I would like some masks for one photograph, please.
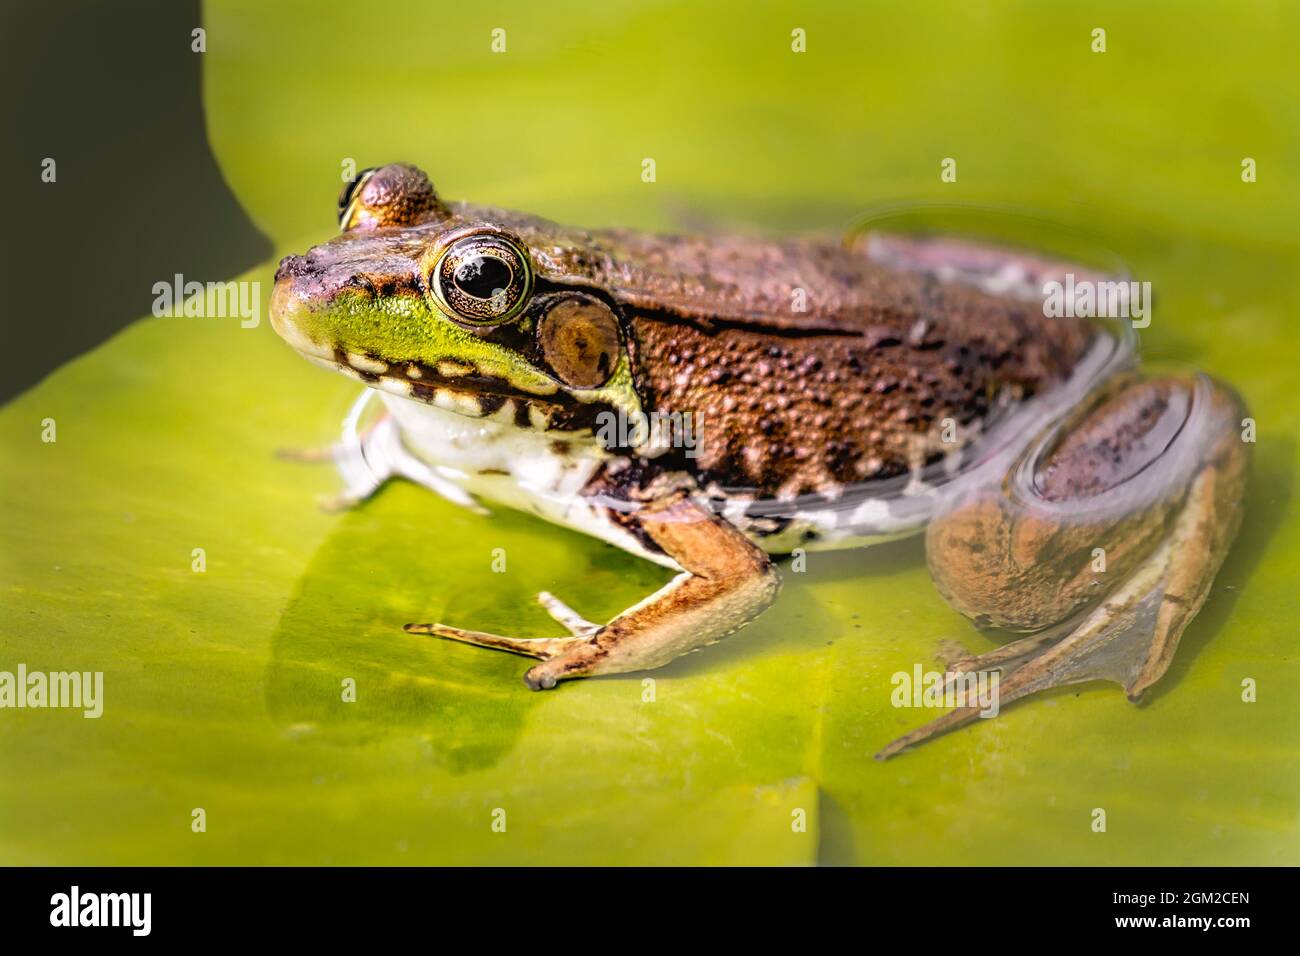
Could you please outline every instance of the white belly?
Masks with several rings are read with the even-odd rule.
[[[594,440],[581,441],[516,426],[509,403],[493,418],[475,418],[383,391],[381,397],[399,427],[405,447],[439,475],[479,499],[535,515],[559,525],[584,533],[670,568],[681,570],[675,562],[661,554],[648,552],[635,537],[609,518],[607,509],[586,499],[581,492],[608,456]],[[557,441],[568,447],[563,450],[557,447]]]

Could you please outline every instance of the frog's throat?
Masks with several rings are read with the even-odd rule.
[[[625,354],[610,381],[597,389],[569,390],[557,386],[553,392],[540,395],[517,388],[504,379],[478,374],[472,366],[447,359],[434,368],[419,362],[389,363],[337,349],[332,359],[312,351],[302,351],[303,356],[325,368],[336,370],[378,390],[472,418],[486,419],[524,429],[573,433],[573,437],[592,436],[603,424],[603,416],[612,413],[637,422],[641,416],[641,404],[632,385],[630,364]]]

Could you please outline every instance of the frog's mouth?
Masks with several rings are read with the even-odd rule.
[[[579,401],[558,388],[552,395],[541,396],[521,390],[502,378],[484,374],[470,363],[457,359],[443,359],[433,366],[418,359],[392,363],[369,355],[360,355],[337,348],[328,357],[316,351],[298,350],[308,359],[321,366],[336,370],[373,388],[471,418],[488,419],[522,428],[571,432],[591,430],[601,409],[599,404]]]

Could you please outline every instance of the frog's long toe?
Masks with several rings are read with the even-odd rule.
[[[437,623],[410,623],[403,626],[406,633],[432,635],[477,646],[496,649],[546,660],[588,642],[601,626],[587,620],[558,598],[548,592],[539,592],[537,599],[553,619],[565,626],[573,636],[554,638],[514,638]]]
[[[546,660],[561,654],[586,640],[578,637],[541,638],[513,638],[490,633],[463,629],[438,623],[409,623],[404,626],[405,632],[413,634],[428,634],[481,647],[496,649]]]
[[[1048,435],[1020,462],[1005,486],[981,490],[958,502],[927,529],[927,556],[936,584],[957,610],[1013,630],[1040,631],[985,655],[954,662],[949,682],[965,672],[998,671],[997,707],[1053,687],[1100,679],[1118,682],[1133,701],[1167,671],[1186,626],[1202,606],[1239,525],[1249,451],[1237,432],[1243,412],[1237,397],[1204,376],[1129,383],[1086,406],[1065,436]],[[963,706],[894,741],[876,756],[884,758],[922,740],[976,719],[984,708]]]

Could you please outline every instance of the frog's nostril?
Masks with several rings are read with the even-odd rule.
[[[308,262],[306,256],[294,255],[288,255],[281,260],[275,274],[275,280],[278,281],[286,277],[302,277],[308,273]]]

